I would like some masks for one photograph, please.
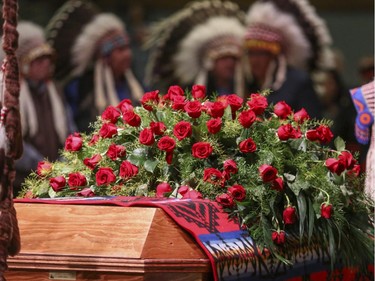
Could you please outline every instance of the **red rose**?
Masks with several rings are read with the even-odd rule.
[[[152,131],[155,135],[163,135],[166,130],[166,127],[164,123],[162,122],[157,122],[151,121],[150,123],[150,127]]]
[[[56,176],[58,177],[51,178],[49,181],[49,183],[53,190],[56,192],[63,190],[66,184],[66,181],[64,177],[62,176]]]
[[[274,231],[272,234],[272,239],[275,244],[280,245],[284,244],[285,242],[285,232],[283,231],[277,232],[279,231]]]
[[[68,136],[65,142],[65,150],[70,151],[79,151],[82,147],[83,141],[81,137],[78,133],[74,133],[74,134]]]
[[[326,218],[324,219],[329,219],[331,216],[333,212],[333,206],[330,204],[323,203],[321,206],[321,217]]]
[[[176,85],[171,85],[173,86],[170,86],[166,95],[168,99],[173,100],[174,100],[175,97],[180,96],[184,96],[184,91],[180,86]]]
[[[155,139],[152,130],[148,128],[144,128],[140,133],[139,138],[139,142],[144,145],[150,146],[151,145],[155,142]]]
[[[305,121],[310,119],[310,117],[307,112],[303,107],[302,109],[296,112],[293,117],[295,122],[300,123],[306,122]]]
[[[221,118],[213,118],[215,119],[211,119],[206,122],[206,125],[209,133],[214,134],[220,132],[222,126],[222,122]]]
[[[184,107],[185,112],[192,118],[199,118],[201,114],[202,107],[200,102],[198,101],[188,101]]]
[[[276,179],[272,181],[272,183],[271,188],[276,190],[279,191],[283,191],[284,189],[284,185],[282,177],[277,177]]]
[[[345,168],[348,170],[351,170],[354,166],[356,163],[356,161],[353,157],[351,153],[347,151],[342,151],[338,158],[339,160],[345,164]]]
[[[122,162],[120,166],[120,171],[119,173],[120,177],[126,180],[131,178],[137,175],[138,173],[138,167],[134,165],[130,162],[126,160]]]
[[[285,101],[281,101],[277,103],[276,104],[274,107],[274,113],[279,117],[282,119],[286,119],[292,112],[291,108]]]
[[[185,121],[180,121],[174,126],[173,133],[176,138],[180,141],[192,135],[192,127],[190,123]]]
[[[135,108],[133,108],[131,100],[127,99],[124,99],[115,107],[119,108],[122,113],[124,113],[130,110],[132,111]]]
[[[172,191],[172,189],[170,185],[168,183],[164,182],[159,184],[158,185],[156,188],[156,197],[164,197],[164,194]]]
[[[192,153],[193,157],[197,158],[202,159],[208,158],[211,154],[213,150],[213,149],[210,143],[206,142],[199,142],[192,145]]]
[[[191,93],[193,98],[196,99],[203,99],[205,97],[206,93],[206,87],[203,85],[193,85],[192,87],[192,91]]]
[[[291,206],[286,207],[283,212],[283,216],[284,224],[286,225],[290,224],[294,224],[296,220],[296,211],[295,207]]]
[[[159,101],[159,91],[157,90],[155,91],[148,92],[143,95],[141,99],[141,103],[144,108],[149,111],[151,111],[153,110],[153,106],[158,105]]]
[[[349,170],[347,174],[350,176],[353,176],[358,177],[360,173],[361,169],[360,165],[356,164],[357,165],[354,165],[353,169]]]
[[[243,103],[243,99],[235,94],[231,94],[226,97],[226,100],[229,105],[231,109],[232,117],[233,121],[236,117],[236,113],[238,109],[240,109]]]
[[[141,124],[141,120],[140,116],[136,114],[133,110],[129,110],[123,113],[123,120],[128,124],[133,127],[137,127]]]
[[[277,176],[278,171],[277,170],[277,169],[272,166],[264,164],[258,168],[258,169],[263,182],[270,182],[275,180]]]
[[[265,110],[268,106],[267,98],[262,95],[257,93],[255,94],[251,94],[250,99],[247,103],[247,104],[252,111],[257,115],[259,115],[263,114]]]
[[[214,184],[222,185],[223,183],[223,178],[222,173],[218,170],[214,168],[205,168],[204,171],[203,181],[208,182]]]
[[[100,137],[98,134],[93,134],[92,138],[91,139],[88,144],[90,146],[92,146],[96,144]]]
[[[172,107],[173,109],[178,111],[179,110],[184,110],[184,108],[187,102],[184,96],[175,96],[173,99],[172,103]]]
[[[242,201],[246,198],[246,191],[242,185],[240,185],[236,184],[228,188],[229,195],[230,193],[234,199],[241,202]]]
[[[159,140],[158,144],[157,144],[159,149],[163,151],[166,151],[166,160],[167,164],[171,164],[173,159],[173,151],[176,145],[176,143],[174,139],[168,136],[164,136]]]
[[[40,161],[39,163],[38,161],[37,169],[36,173],[41,177],[43,177],[50,173],[52,170],[52,164],[50,162],[46,161]]]
[[[190,187],[185,185],[184,186],[180,186],[178,190],[178,193],[183,196],[184,195],[190,190]]]
[[[225,172],[229,174],[236,174],[238,172],[238,168],[236,162],[234,160],[228,159],[229,160],[225,160],[223,165],[224,171]]]
[[[182,199],[203,199],[203,198],[202,194],[198,191],[194,190],[190,190],[188,191],[183,195]]]
[[[69,173],[68,184],[70,188],[70,189],[74,190],[78,189],[76,187],[86,186],[87,185],[87,181],[85,176],[79,172]]]
[[[169,152],[173,151],[176,145],[176,143],[174,139],[168,136],[164,136],[162,137],[161,137],[157,144],[159,149],[163,151]]]
[[[213,118],[221,118],[224,114],[225,107],[223,103],[219,101],[214,102],[210,102],[208,101],[204,103],[205,111],[206,109],[207,114]]]
[[[114,161],[115,160],[118,158],[121,158],[126,156],[126,149],[125,147],[121,145],[111,144],[108,148],[108,149],[106,153],[107,157]]]
[[[103,138],[111,138],[115,135],[117,134],[117,126],[111,123],[104,123],[101,128],[99,132],[99,135]]]
[[[99,168],[95,176],[96,176],[96,184],[99,186],[103,185],[107,185],[111,183],[116,181],[116,177],[112,169],[113,168],[105,167],[101,167],[103,168]]]
[[[314,129],[306,131],[306,138],[311,141],[318,141],[319,139],[319,135],[316,129]]]
[[[296,139],[301,137],[301,132],[293,127],[291,124],[287,124],[279,127],[277,131],[277,134],[280,140],[284,141],[290,139]]]
[[[333,173],[338,174],[336,175],[341,175],[341,173],[345,170],[346,166],[344,161],[338,160],[334,158],[328,158],[325,162],[325,164],[329,170]]]
[[[256,151],[256,145],[254,141],[250,138],[249,138],[240,142],[239,146],[239,150],[244,153],[251,153]]]
[[[256,116],[254,112],[251,110],[243,110],[239,115],[238,120],[241,125],[245,128],[249,128],[255,121],[256,120]]]
[[[90,197],[96,196],[95,195],[95,193],[89,188],[85,188],[83,189],[77,193],[77,196]]]
[[[328,143],[333,139],[333,135],[331,131],[328,127],[324,125],[320,125],[319,127],[313,130],[308,130],[306,133],[306,137],[311,141],[317,141],[317,140],[322,144],[324,144]]]
[[[101,116],[102,119],[108,121],[112,123],[116,123],[121,114],[116,107],[112,106],[108,106],[103,112]]]
[[[217,202],[225,208],[230,208],[234,206],[234,202],[232,197],[230,195],[226,194],[222,194],[216,197],[216,202]]]
[[[85,158],[83,161],[83,162],[89,169],[93,170],[100,161],[102,158],[100,154],[96,154],[94,155],[90,158]]]
[[[332,140],[334,136],[332,132],[329,127],[324,125],[320,125],[317,129],[319,137],[319,141],[323,144],[327,144],[328,143]]]

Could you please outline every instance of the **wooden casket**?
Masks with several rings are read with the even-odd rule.
[[[209,260],[201,248],[187,232],[183,230],[161,209],[152,207],[128,207],[85,205],[70,205],[27,203],[15,203],[20,230],[21,240],[21,252],[17,256],[8,258],[8,270],[5,274],[7,281],[82,280],[106,280],[110,281],[131,280],[158,280],[162,281],[197,280],[212,280],[212,271]]]

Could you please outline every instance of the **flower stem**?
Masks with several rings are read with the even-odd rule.
[[[330,196],[329,195],[325,190],[318,188],[319,190],[326,194],[327,198],[327,199],[326,203],[329,204],[330,202]]]

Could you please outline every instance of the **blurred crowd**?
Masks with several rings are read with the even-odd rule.
[[[19,60],[21,80],[20,105],[24,144],[24,155],[16,162],[17,174],[15,193],[19,191],[26,176],[43,160],[56,161],[59,156],[58,151],[63,148],[65,139],[69,134],[90,132],[91,125],[108,105],[137,105],[145,92],[159,90],[163,95],[168,92],[169,86],[178,85],[183,89],[190,89],[194,85],[205,85],[207,95],[224,96],[235,93],[246,100],[253,93],[269,89],[268,102],[274,104],[284,100],[296,112],[303,109],[313,118],[331,120],[333,134],[342,138],[351,152],[359,155],[362,166],[362,172],[366,170],[366,156],[371,142],[357,142],[355,127],[358,110],[354,105],[349,87],[343,80],[342,66],[345,58],[334,46],[330,33],[325,23],[308,1],[268,0],[259,0],[250,5],[248,11],[244,12],[234,2],[218,1],[194,1],[151,26],[144,24],[141,6],[133,8],[129,24],[115,14],[102,11],[91,1],[69,0],[52,15],[46,26],[40,26],[32,22],[20,20],[18,25],[19,43],[17,54]],[[374,60],[372,54],[365,54],[358,64],[358,75],[362,86],[374,80]],[[374,112],[370,105],[370,111],[373,117]]]

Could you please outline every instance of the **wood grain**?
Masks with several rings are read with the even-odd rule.
[[[74,272],[76,280],[106,280],[110,281],[127,280],[174,280],[178,281],[199,280],[207,280],[212,277],[209,260],[190,234],[179,227],[163,210],[156,208],[138,207],[130,208],[112,206],[42,204],[15,203],[21,235],[21,251],[19,255],[8,259],[9,270],[5,275],[8,281],[26,281],[61,280],[50,278],[50,272],[62,272],[67,271]]]

